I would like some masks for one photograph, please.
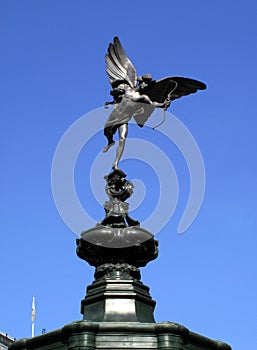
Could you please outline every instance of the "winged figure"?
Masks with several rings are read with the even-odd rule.
[[[140,128],[143,127],[145,123],[151,115],[155,108],[161,108],[166,112],[172,101],[178,98],[197,92],[197,90],[202,90],[206,89],[206,85],[199,81],[192,79],[180,77],[168,77],[158,80],[153,80],[151,74],[146,74],[142,76],[137,76],[136,70],[134,66],[127,56],[120,42],[118,37],[114,37],[113,43],[109,43],[108,52],[105,57],[106,63],[106,69],[112,88],[110,93],[113,97],[113,101],[105,103],[106,109],[108,105],[113,104],[114,108],[107,121],[104,128],[104,133],[108,142],[102,152],[107,152],[115,142],[113,137],[117,130],[119,134],[119,143],[117,148],[115,160],[113,166],[113,170],[118,170],[118,165],[124,150],[126,139],[128,132],[128,122],[133,117]]]

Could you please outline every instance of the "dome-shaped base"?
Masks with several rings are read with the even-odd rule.
[[[81,233],[81,239],[77,239],[77,256],[86,261],[91,265],[97,267],[106,263],[111,263],[115,264],[120,263],[127,263],[134,266],[139,267],[145,266],[148,262],[158,257],[158,242],[154,239],[152,234],[146,230],[138,226],[122,228],[116,228],[100,225]]]

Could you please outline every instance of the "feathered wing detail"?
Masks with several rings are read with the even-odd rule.
[[[206,89],[206,85],[199,81],[192,79],[180,77],[168,77],[153,82],[151,85],[147,87],[141,92],[149,96],[151,100],[156,102],[163,103],[168,98],[172,100],[197,92],[197,90],[202,90]]]
[[[173,92],[177,87],[177,83],[170,78],[165,78],[155,81],[153,81],[149,86],[145,87],[142,91],[142,93],[148,96],[151,100],[152,101],[160,103],[164,103],[167,98],[171,92]]]
[[[190,94],[195,93],[199,90],[205,90],[207,85],[197,80],[181,77],[171,77],[170,79],[176,82],[177,86],[175,90],[171,93],[170,98],[172,100],[174,100],[183,96],[189,95]]]
[[[122,81],[126,81],[133,89],[136,85],[137,81],[137,77],[136,70],[134,66],[127,56],[118,38],[119,37],[115,37],[114,42],[109,44],[108,51],[105,57],[106,63],[106,71],[109,77],[111,85],[117,80]]]
[[[181,97],[197,92],[197,90],[202,90],[206,89],[206,85],[199,81],[192,79],[180,77],[168,77],[153,82],[148,86],[142,89],[142,93],[148,96],[152,101],[160,103],[169,102]],[[142,127],[150,116],[151,114],[150,109],[151,105],[150,104],[149,111],[146,109],[144,114],[140,118],[134,117],[134,118],[139,126]]]

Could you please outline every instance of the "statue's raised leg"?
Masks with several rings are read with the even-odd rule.
[[[113,141],[113,136],[116,131],[116,130],[115,126],[109,125],[111,126],[106,126],[104,129],[104,134],[108,141],[107,145],[104,147],[103,152],[104,153],[108,151],[110,147],[114,145],[115,143],[114,139]]]

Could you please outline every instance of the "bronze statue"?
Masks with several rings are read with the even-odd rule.
[[[107,138],[108,142],[102,152],[107,152],[111,146],[115,144],[113,137],[117,130],[119,134],[119,144],[116,153],[116,157],[113,166],[113,170],[118,170],[118,165],[124,150],[126,139],[128,132],[128,122],[133,117],[138,125],[142,128],[156,107],[163,108],[165,112],[172,101],[183,96],[188,95],[197,91],[206,89],[206,85],[199,81],[192,79],[180,77],[168,77],[158,80],[153,80],[151,75],[147,74],[142,76],[137,76],[136,69],[126,55],[118,37],[114,37],[114,42],[109,44],[108,51],[105,57],[106,61],[106,69],[112,88],[110,93],[113,97],[113,101],[104,103],[106,107],[110,104],[114,104],[114,108],[107,121],[104,128],[104,134]]]

